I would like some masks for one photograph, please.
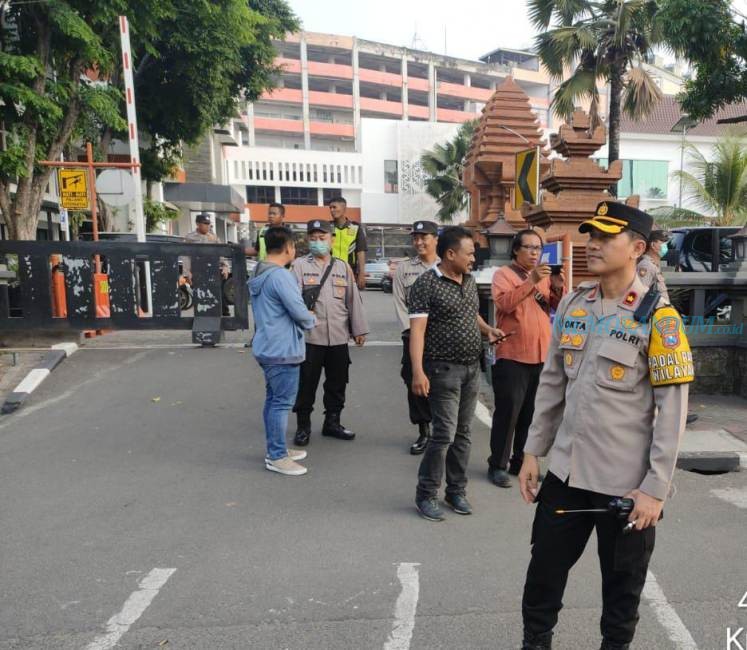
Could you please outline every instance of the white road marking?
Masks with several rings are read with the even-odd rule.
[[[481,422],[488,427],[492,427],[492,416],[489,409],[481,402],[478,400],[475,411],[475,417]]]
[[[140,617],[150,604],[166,582],[176,570],[175,568],[155,568],[140,581],[138,590],[132,593],[125,603],[120,612],[111,617],[107,623],[107,632],[95,639],[87,646],[85,650],[107,650],[114,647],[120,639]]]
[[[75,394],[79,389],[92,383],[96,383],[103,377],[112,372],[137,362],[148,355],[148,351],[143,351],[130,357],[119,364],[98,370],[86,379],[64,392],[56,396],[35,404],[26,407],[0,422],[0,430],[14,424],[19,420],[47,407],[66,400]]]
[[[667,600],[665,595],[652,572],[648,571],[642,595],[648,602],[660,624],[665,628],[670,639],[678,650],[697,650],[697,645],[677,613]]]
[[[68,357],[75,353],[78,349],[78,345],[73,342],[65,342],[52,345],[51,349],[56,350],[64,350],[67,357]]]
[[[713,489],[710,491],[713,495],[738,507],[743,509],[747,509],[747,488],[730,488],[718,489]]]
[[[15,388],[13,392],[18,393],[31,393],[50,375],[50,371],[45,368],[34,368],[26,376]]]
[[[394,614],[395,618],[392,630],[384,646],[384,650],[408,650],[413,634],[417,604],[419,596],[419,582],[418,569],[419,563],[400,563],[398,566],[397,575],[402,586],[402,590],[396,602]]]

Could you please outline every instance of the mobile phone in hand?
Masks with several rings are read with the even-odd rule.
[[[559,275],[563,269],[563,265],[551,265],[551,275]]]

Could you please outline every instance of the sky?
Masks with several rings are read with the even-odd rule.
[[[532,45],[535,32],[527,17],[526,0],[369,0],[289,0],[290,5],[301,19],[305,30],[352,36],[399,46],[404,46],[474,60],[498,47],[525,49]],[[747,0],[732,0],[735,8],[747,17]],[[667,60],[673,57],[666,52],[661,52]]]
[[[404,46],[474,60],[498,47],[525,48],[531,45],[534,32],[527,19],[526,0],[373,0],[368,2],[359,0],[288,0],[291,6],[302,21],[304,30],[352,36],[399,46]]]

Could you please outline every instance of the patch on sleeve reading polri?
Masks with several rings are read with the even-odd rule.
[[[679,313],[671,305],[659,309],[655,312],[651,328],[648,354],[649,372],[651,384],[655,387],[688,383],[694,381],[694,370],[692,354]]]

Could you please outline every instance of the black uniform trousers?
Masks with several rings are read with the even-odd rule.
[[[414,425],[426,424],[431,422],[431,412],[429,403],[427,397],[415,395],[412,391],[412,386],[413,374],[411,360],[409,350],[410,338],[409,330],[402,334],[403,349],[401,363],[401,376],[407,388],[407,395],[410,421]]]
[[[593,529],[597,532],[598,552],[602,577],[602,614],[600,624],[602,636],[611,643],[626,644],[632,641],[639,617],[638,612],[639,603],[655,541],[655,527],[623,534],[624,522],[610,514],[556,514],[555,509],[582,509],[606,507],[612,496],[571,487],[549,472],[540,489],[532,532],[532,552],[523,595],[522,612],[525,631],[535,634],[550,632],[557,622],[569,571],[581,556]]]
[[[308,418],[313,411],[316,393],[323,369],[325,374],[323,403],[326,413],[338,414],[343,410],[345,403],[346,386],[349,380],[349,366],[351,362],[348,345],[324,346],[306,343],[306,360],[301,364],[299,388],[293,411],[298,414],[299,419]]]
[[[492,368],[492,383],[495,407],[492,420],[490,445],[491,453],[488,463],[491,469],[508,469],[509,455],[512,450],[511,465],[519,469],[523,460],[523,450],[533,416],[535,399],[543,364],[528,364],[506,359],[498,359]]]

